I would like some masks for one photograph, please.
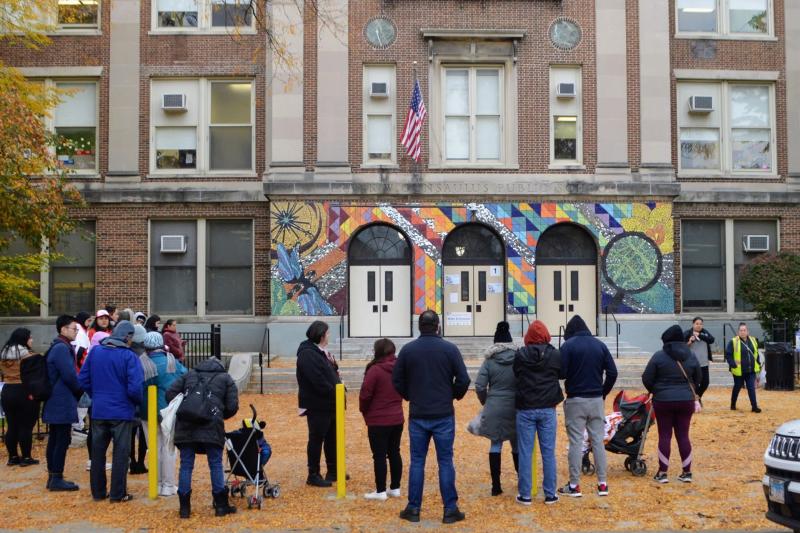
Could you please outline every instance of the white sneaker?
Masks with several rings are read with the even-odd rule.
[[[105,466],[106,471],[111,471],[112,467],[112,463],[108,462],[107,462]]]
[[[173,485],[164,484],[159,486],[159,495],[164,497],[168,497],[173,496],[177,494],[177,487]]]
[[[91,460],[88,460],[86,464],[86,471],[90,471],[91,469]],[[105,467],[106,471],[110,471],[112,468],[112,464],[109,462],[107,462]]]
[[[364,497],[365,499],[372,500],[386,501],[387,499],[387,494],[384,490],[384,492],[373,492],[365,494]]]
[[[386,494],[390,497],[401,497],[401,492],[400,488],[396,488],[398,489],[389,489]]]

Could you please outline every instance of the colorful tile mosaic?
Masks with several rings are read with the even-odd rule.
[[[502,237],[506,249],[507,305],[510,312],[536,314],[536,246],[542,233],[555,224],[569,222],[580,225],[592,234],[598,243],[600,256],[601,306],[611,305],[618,313],[672,313],[674,308],[673,233],[672,205],[668,203],[599,203],[567,202],[466,204],[462,203],[361,205],[336,202],[295,202],[279,201],[271,203],[272,269],[272,314],[277,315],[337,314],[345,312],[346,300],[347,247],[349,240],[362,226],[374,222],[383,222],[397,226],[409,237],[413,250],[414,312],[419,313],[428,308],[442,312],[442,274],[441,251],[445,238],[459,223],[476,222],[490,226]]]

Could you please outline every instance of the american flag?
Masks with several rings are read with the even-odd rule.
[[[415,80],[413,88],[411,100],[401,140],[402,145],[406,148],[406,152],[415,162],[419,162],[421,150],[420,143],[421,130],[423,122],[426,116],[426,109],[422,97],[419,81]]]

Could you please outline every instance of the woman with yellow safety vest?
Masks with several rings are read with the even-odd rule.
[[[747,325],[743,322],[739,324],[738,335],[729,341],[726,347],[725,356],[734,380],[731,398],[730,410],[736,410],[736,404],[739,393],[743,386],[747,386],[752,412],[760,414],[761,410],[757,405],[756,392],[756,381],[761,368],[758,350],[758,344],[756,338],[749,335]]]

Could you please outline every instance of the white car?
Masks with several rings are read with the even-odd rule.
[[[767,519],[791,529],[796,533],[800,533],[800,420],[795,420],[783,424],[778,428],[769,445],[764,455],[764,461],[766,468],[766,473],[763,478],[763,487],[768,506]]]

